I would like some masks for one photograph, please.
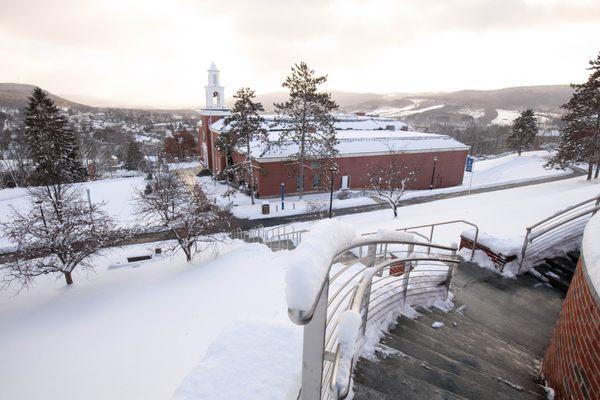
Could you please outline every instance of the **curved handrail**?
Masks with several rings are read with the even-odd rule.
[[[319,300],[325,287],[329,282],[329,275],[335,259],[350,250],[357,247],[381,244],[401,244],[422,246],[435,249],[453,251],[457,251],[456,247],[445,246],[429,243],[413,241],[376,240],[370,239],[372,240],[360,240],[351,245],[346,247],[339,251],[334,255],[326,272],[322,283],[309,310],[304,310],[290,309],[288,306],[288,316],[296,325],[305,325],[310,322],[318,305]]]
[[[428,257],[410,257],[394,259],[377,265],[370,273],[369,276],[363,276],[354,291],[348,310],[360,312],[365,304],[366,293],[373,278],[376,274],[396,264],[405,262],[426,261],[433,261],[458,264],[460,261],[456,259],[450,258],[434,257],[430,256]],[[338,372],[340,359],[339,345],[335,353],[335,357],[333,367],[332,379],[330,388],[336,393],[338,400],[344,400],[348,395],[350,390],[352,373],[349,371],[347,380],[343,386],[338,385],[336,377]],[[354,356],[349,364],[350,368],[353,368],[356,356]]]

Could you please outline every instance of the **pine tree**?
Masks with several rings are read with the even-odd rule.
[[[124,165],[127,170],[139,170],[142,166],[144,159],[143,155],[140,149],[139,145],[135,140],[131,140],[127,146],[127,151],[125,161],[125,165]]]
[[[600,53],[596,59],[589,62],[590,66],[588,69],[592,71],[587,81],[582,84],[571,84],[574,92],[570,100],[563,107],[566,111],[562,119],[565,124],[565,128],[561,134],[558,152],[549,162],[548,166],[563,168],[571,161],[588,162],[588,181],[592,178],[594,164],[596,164],[596,179],[598,175],[600,162]]]
[[[281,146],[297,145],[298,149],[292,157],[298,160],[298,168],[297,183],[299,187],[299,195],[301,199],[304,191],[304,170],[307,162],[311,160],[319,160],[330,161],[337,153],[335,146],[337,142],[335,135],[334,118],[331,112],[338,108],[330,93],[318,92],[318,86],[327,81],[327,76],[316,76],[315,71],[309,68],[306,63],[301,62],[291,68],[292,72],[286,79],[282,86],[290,90],[289,99],[285,102],[275,104],[276,122],[285,125],[287,129],[282,131],[276,145]]]
[[[234,94],[235,103],[230,115],[225,118],[224,123],[226,130],[219,138],[220,147],[225,147],[225,150],[229,156],[233,145],[243,148],[246,154],[246,158],[242,166],[245,173],[246,180],[249,184],[252,204],[255,204],[254,191],[255,193],[255,181],[253,165],[253,161],[251,155],[251,145],[254,140],[266,140],[266,131],[263,127],[264,120],[258,113],[264,111],[262,104],[254,101],[255,97],[255,91],[248,88],[241,88]]]
[[[519,156],[520,156],[523,150],[530,148],[533,146],[537,132],[537,124],[534,112],[532,109],[528,109],[520,113],[522,114],[514,120],[511,133],[507,139],[507,145],[509,149],[517,151]]]
[[[37,87],[33,91],[25,112],[25,133],[28,155],[34,166],[35,170],[33,180],[34,184],[51,185],[81,181],[85,178],[86,172],[80,160],[78,144],[74,132],[69,126],[66,118],[60,112],[53,102],[44,91]]]

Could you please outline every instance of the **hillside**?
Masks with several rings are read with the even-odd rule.
[[[27,84],[5,83],[0,83],[0,107],[13,108],[18,108],[26,106],[30,95],[35,86]],[[49,93],[51,99],[60,107],[66,107],[84,110],[91,110],[93,107],[77,103]]]

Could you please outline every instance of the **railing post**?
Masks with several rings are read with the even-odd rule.
[[[600,196],[596,199],[595,206],[596,207],[600,206]],[[595,210],[592,212],[592,216],[594,216],[596,214],[597,210]]]
[[[434,232],[434,225],[432,224],[431,226],[429,238],[429,242],[431,245],[432,241]],[[431,248],[432,247],[428,247],[427,255],[428,254],[430,254]]]
[[[531,231],[531,227],[527,227],[526,230],[526,236],[525,236],[521,252],[521,259],[519,265],[518,271],[517,272],[517,276],[521,271],[522,267],[525,257],[526,251],[528,244],[529,238]]]
[[[404,312],[405,302],[406,304],[407,292],[409,283],[411,266],[406,266],[406,263],[405,266],[405,271],[404,276],[405,274],[405,280],[403,284],[404,296],[403,304],[402,306]]]
[[[303,350],[302,371],[300,400],[319,400],[321,397],[325,339],[326,329],[328,294],[329,287],[328,282],[326,282],[319,298],[316,309],[310,322],[304,326],[303,335]]]
[[[472,261],[474,257],[477,245],[478,236],[479,230],[480,229],[476,226],[475,230],[475,234],[473,243],[472,248],[470,260],[472,263]]]
[[[446,298],[447,300],[450,290],[450,285],[453,274],[454,265],[453,263],[449,263],[448,268],[448,270],[446,282],[447,294]]]

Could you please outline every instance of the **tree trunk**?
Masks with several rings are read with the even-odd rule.
[[[397,205],[394,204],[393,206],[393,210],[394,218],[396,218],[398,214],[397,209]]]
[[[596,165],[596,168],[594,178],[597,179],[599,177],[600,173],[600,163],[599,161]]]
[[[518,150],[518,156],[521,156],[522,150],[520,147]]]
[[[247,144],[247,155],[249,162],[248,170],[250,180],[250,184],[251,204],[254,205],[255,203],[254,191],[255,185],[253,170],[253,167],[252,160],[250,156],[250,139],[246,140]]]
[[[587,179],[585,180],[590,180],[592,179],[593,167],[593,162],[590,160],[588,163],[588,168]]]
[[[182,248],[184,252],[186,257],[186,261],[189,262],[192,260],[191,253],[191,246],[182,246]]]
[[[299,196],[299,200],[302,200],[303,196],[304,188],[304,177],[305,147],[305,140],[304,133],[302,133],[300,152],[299,176],[300,186]]]
[[[73,284],[72,276],[70,271],[64,271],[64,275],[66,280],[66,284],[69,285]]]

